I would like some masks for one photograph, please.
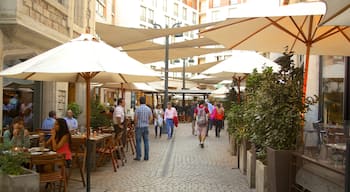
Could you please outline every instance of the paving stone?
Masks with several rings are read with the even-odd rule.
[[[131,151],[127,152],[127,163],[119,168],[117,172],[113,172],[111,163],[109,162],[102,167],[98,167],[96,171],[91,172],[91,191],[94,192],[182,192],[203,192],[207,191],[224,192],[254,192],[255,190],[249,189],[247,181],[244,175],[242,175],[238,169],[232,169],[237,164],[236,158],[230,155],[229,148],[228,137],[226,131],[221,131],[221,138],[216,138],[214,130],[209,131],[209,136],[205,142],[205,148],[200,148],[198,138],[191,135],[191,124],[179,124],[179,128],[176,128],[174,138],[169,141],[165,135],[161,138],[155,138],[153,125],[150,128],[150,157],[149,161],[134,161]],[[69,191],[86,191],[81,182],[69,181]],[[80,178],[79,174],[75,169],[71,177]]]

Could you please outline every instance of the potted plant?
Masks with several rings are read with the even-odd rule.
[[[10,146],[4,144],[0,144],[0,187],[3,191],[12,192],[22,191],[24,192],[35,191],[39,191],[39,185],[40,187],[39,178],[39,174],[31,170],[24,168],[22,164],[28,163],[29,159],[28,155],[16,148],[12,150]]]
[[[73,117],[75,118],[79,118],[78,117],[82,112],[80,105],[75,102],[71,102],[73,103],[68,104],[68,109],[71,109],[73,113]]]
[[[273,73],[271,69],[265,69],[262,74],[253,74],[252,80],[248,78],[247,83],[253,87],[249,96],[249,104],[256,107],[254,110],[250,110],[247,115],[251,121],[249,122],[251,129],[252,140],[257,146],[257,157],[265,159],[267,153],[267,164],[269,184],[269,188],[272,192],[277,191],[288,191],[289,183],[289,172],[290,150],[296,150],[300,141],[301,132],[304,119],[304,114],[308,108],[309,100],[303,101],[303,69],[295,66],[292,59],[293,53],[285,54],[274,61],[280,65],[280,69],[278,73]],[[257,83],[254,85],[251,83]]]
[[[106,108],[106,107],[99,103],[97,98],[95,98],[91,100],[91,119],[90,126],[94,128],[92,129],[96,129],[99,127],[110,126],[111,124],[111,119],[108,117],[112,117],[112,115],[108,116],[109,114],[109,109]]]

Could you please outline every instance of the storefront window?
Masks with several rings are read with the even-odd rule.
[[[322,72],[322,77],[323,111],[323,117],[324,123],[329,124],[343,124],[343,103],[344,81],[345,57],[340,56],[322,56],[323,63]]]

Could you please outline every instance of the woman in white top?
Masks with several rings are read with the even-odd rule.
[[[155,134],[155,137],[157,137],[158,129],[159,127],[159,138],[161,138],[162,129],[163,125],[163,122],[164,112],[161,106],[161,104],[158,104],[156,108],[155,108],[153,113],[154,115]]]

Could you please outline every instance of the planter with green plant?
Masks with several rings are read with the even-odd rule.
[[[13,149],[9,146],[4,144],[0,144],[0,189],[4,191],[11,192],[15,192],[19,191],[26,192],[35,191],[39,191],[39,174],[31,170],[24,168],[23,165],[29,162],[29,156],[25,153],[16,148],[17,149]]]
[[[91,120],[90,125],[93,129],[97,129],[99,127],[103,127],[110,126],[112,122],[112,119],[108,117],[112,117],[112,115],[109,115],[109,109],[107,108],[103,105],[98,102],[98,98],[95,98],[91,100],[91,117],[90,115]]]
[[[247,116],[250,120],[248,124],[250,128],[251,141],[256,144],[257,150],[257,157],[266,162],[266,153],[267,155],[268,173],[269,182],[271,191],[288,191],[290,150],[296,150],[301,141],[301,133],[304,120],[304,114],[307,110],[310,103],[303,101],[303,68],[295,67],[292,58],[292,54],[285,54],[274,61],[280,65],[280,69],[278,73],[273,73],[271,68],[265,69],[262,74],[254,73],[247,79],[247,88],[248,102],[251,106],[247,112]],[[281,157],[285,159],[276,160],[275,157]]]
[[[74,119],[75,118],[79,118],[78,117],[82,112],[80,105],[74,102],[69,104],[68,105],[68,109],[72,110],[73,114]]]

